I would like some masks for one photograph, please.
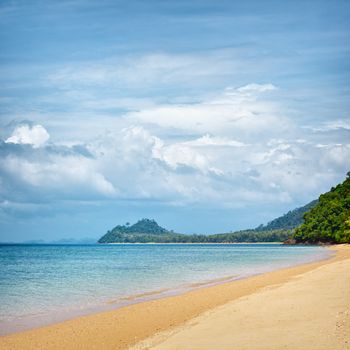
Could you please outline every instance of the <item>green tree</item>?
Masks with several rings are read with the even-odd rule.
[[[350,243],[349,234],[350,204],[350,172],[349,172],[345,181],[335,187],[332,187],[330,191],[320,196],[317,205],[304,215],[304,223],[295,230],[294,239],[298,242],[316,243],[320,242],[327,243]]]

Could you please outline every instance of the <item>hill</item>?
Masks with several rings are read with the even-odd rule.
[[[261,225],[255,229],[246,230],[226,233],[206,235],[191,235],[176,233],[159,226],[155,220],[145,219],[140,220],[133,225],[126,224],[117,226],[100,238],[99,243],[228,243],[251,242],[265,242],[284,241],[300,243],[350,243],[350,171],[345,181],[313,201],[302,207],[292,210],[280,217],[273,220],[265,225]],[[292,236],[292,240],[288,239]]]
[[[265,225],[261,225],[254,230],[258,231],[278,230],[285,229],[293,229],[301,225],[304,221],[304,214],[313,208],[318,202],[318,200],[315,200],[303,206],[290,211],[282,216],[275,219],[271,221]]]
[[[304,222],[301,226],[297,228],[293,237],[297,243],[350,243],[350,172],[349,172],[345,181],[335,187],[332,187],[330,191],[321,195],[319,198],[318,203],[308,212],[304,216]]]
[[[267,242],[284,241],[292,235],[292,230],[267,230],[263,231],[249,230],[218,234],[206,235],[192,235],[175,233],[159,226],[154,220],[146,219],[142,219],[132,226],[126,225],[118,225],[99,239],[98,243],[229,243],[252,242]]]
[[[143,236],[156,236],[161,235],[172,234],[173,233],[158,225],[156,221],[152,219],[147,219],[145,218],[138,221],[134,224],[130,226],[128,222],[126,225],[119,225],[115,227],[110,231],[109,231],[103,236],[99,239],[98,243],[126,242],[130,240],[136,242]]]

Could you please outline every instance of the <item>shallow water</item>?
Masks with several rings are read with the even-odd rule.
[[[321,247],[297,246],[287,246],[276,244],[166,244],[99,245],[0,245],[0,313],[1,333],[6,333],[10,330],[20,330],[32,320],[32,324],[40,325],[41,321],[57,321],[67,316],[82,313],[102,307],[124,305],[131,302],[177,293],[182,291],[228,280],[236,279],[280,268],[326,258],[331,252]]]

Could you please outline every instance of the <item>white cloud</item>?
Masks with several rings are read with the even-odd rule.
[[[224,137],[213,137],[208,134],[205,134],[205,135],[199,138],[190,141],[184,142],[185,145],[192,146],[202,147],[206,146],[237,147],[243,147],[245,144],[239,141],[234,140]]]
[[[193,203],[229,206],[242,206],[267,203],[306,202],[339,180],[339,175],[347,173],[347,161],[350,157],[350,145],[337,142],[329,142],[329,133],[310,134],[284,115],[283,109],[272,96],[265,95],[277,89],[271,84],[249,84],[243,87],[226,89],[222,94],[213,95],[197,103],[176,105],[149,105],[116,120],[109,119],[108,132],[90,138],[89,142],[71,142],[65,146],[54,141],[46,148],[43,139],[33,137],[38,130],[46,130],[40,125],[20,125],[6,141],[7,145],[0,167],[0,179],[3,189],[11,189],[0,194],[2,200],[17,201],[11,197],[17,188],[22,200],[27,192],[28,198],[53,198],[83,200],[107,199],[120,200],[150,200],[179,205]],[[19,143],[30,146],[17,151],[9,143]],[[97,134],[94,128],[89,135]]]
[[[210,167],[207,157],[203,154],[197,152],[190,147],[186,147],[185,145],[181,144],[172,144],[174,145],[164,146],[160,149],[158,149],[155,155],[156,158],[161,160],[168,165],[171,169],[176,169],[179,167],[184,166],[195,169],[204,172],[215,170]]]
[[[40,197],[40,194],[48,194],[53,197],[66,198],[93,197],[97,195],[101,195],[107,197],[115,195],[116,191],[115,187],[96,169],[95,162],[85,157],[79,155],[69,156],[51,155],[48,153],[44,159],[28,159],[18,156],[8,156],[3,161],[3,169],[10,175],[26,187],[38,188],[37,196]]]
[[[261,84],[251,83],[253,84],[248,84],[237,89],[237,91],[247,93],[261,92],[272,91],[277,89],[277,87],[270,83],[268,84]]]
[[[279,105],[275,102],[261,99],[260,94],[272,90],[271,84],[263,85],[253,84],[254,88],[247,88],[250,92],[248,95],[239,88],[214,97],[198,103],[183,105],[163,105],[134,112],[128,113],[125,118],[134,122],[151,125],[156,125],[167,129],[175,128],[190,133],[196,132],[200,134],[209,133],[229,136],[235,135],[242,137],[254,135],[261,136],[268,133],[269,137],[291,130],[292,124],[283,114]]]
[[[339,119],[337,120],[323,122],[320,126],[316,127],[313,126],[312,129],[316,131],[325,131],[332,130],[343,129],[350,130],[350,120],[343,120]]]
[[[25,125],[20,125],[16,127],[11,136],[5,140],[6,143],[23,144],[27,144],[32,145],[35,149],[42,146],[49,140],[50,136],[46,129],[41,125],[34,125],[32,126],[24,124]]]

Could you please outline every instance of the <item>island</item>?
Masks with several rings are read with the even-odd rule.
[[[350,243],[350,171],[345,181],[332,188],[329,192],[321,194],[319,198],[302,207],[293,210],[271,221],[265,225],[261,225],[256,228],[225,233],[211,234],[189,234],[177,233],[162,227],[154,220],[145,218],[133,224],[118,225],[101,237],[97,243],[232,243],[283,242],[287,244],[319,244]]]

